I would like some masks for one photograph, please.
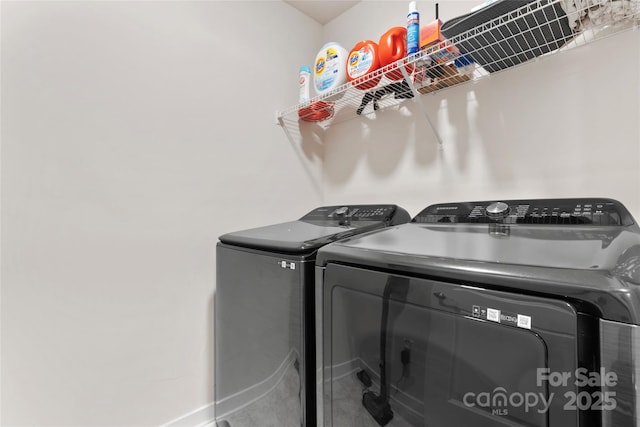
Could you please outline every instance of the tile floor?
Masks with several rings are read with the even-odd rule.
[[[202,427],[300,427],[300,410],[298,397],[299,389],[299,380],[297,372],[292,366],[286,373],[280,383],[266,395],[228,416],[223,420],[218,420],[218,424],[209,424]],[[362,395],[365,390],[353,372],[335,381],[333,391],[333,406],[332,427],[380,427],[377,423],[362,405]],[[402,417],[398,412],[394,410],[394,417],[386,427],[408,427],[415,426]],[[375,385],[372,390],[377,391]]]

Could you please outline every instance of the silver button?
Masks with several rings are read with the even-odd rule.
[[[495,218],[501,218],[507,216],[509,213],[509,205],[503,202],[495,202],[486,207],[486,212],[488,217]]]

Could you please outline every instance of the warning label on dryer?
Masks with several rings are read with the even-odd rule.
[[[527,329],[531,329],[531,317],[529,316],[522,315],[518,314],[517,319],[517,326],[523,328]]]
[[[496,309],[491,308],[487,308],[487,320],[499,323],[501,323],[501,311]]]
[[[524,315],[505,311],[495,308],[478,306],[477,304],[472,307],[472,316],[480,319],[526,329],[531,329],[532,321],[531,317]]]

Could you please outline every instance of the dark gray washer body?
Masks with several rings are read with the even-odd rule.
[[[537,201],[508,201],[512,209],[501,219],[490,218],[485,214],[471,214],[486,208],[491,202],[440,205],[441,210],[427,208],[410,223],[377,232],[351,238],[323,247],[317,255],[316,291],[319,345],[318,358],[325,371],[332,369],[327,359],[335,356],[331,334],[336,328],[332,305],[339,290],[366,287],[361,278],[367,277],[368,284],[380,283],[369,286],[369,294],[380,297],[383,285],[399,277],[408,280],[409,292],[404,303],[445,312],[449,309],[435,307],[443,301],[420,302],[417,288],[439,289],[441,297],[454,301],[453,292],[460,302],[469,288],[478,289],[484,295],[495,295],[500,299],[528,300],[542,307],[562,302],[572,309],[580,319],[587,319],[589,337],[579,330],[575,332],[577,359],[587,357],[607,371],[615,371],[620,380],[614,389],[618,404],[616,409],[596,414],[596,425],[622,427],[638,427],[640,407],[634,378],[640,378],[640,234],[637,224],[622,205],[609,199],[543,201],[553,207],[556,202],[562,207],[558,212],[534,209]],[[601,203],[613,213],[604,217],[572,208],[565,210],[565,206],[582,205]],[[321,394],[319,416],[324,426],[333,425],[326,418],[335,416]],[[472,318],[471,306],[452,309],[458,318]],[[552,417],[532,425],[567,426],[566,420],[555,424]],[[576,418],[570,421],[585,426],[590,421]],[[591,339],[590,354],[584,354],[587,338]],[[441,427],[432,420],[430,426]],[[581,414],[590,419],[595,416]],[[323,384],[329,383],[326,375]]]

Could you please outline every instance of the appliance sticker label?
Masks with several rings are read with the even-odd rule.
[[[296,266],[294,262],[288,263],[289,262],[282,260],[284,261],[279,261],[278,264],[282,267],[280,268],[294,270],[296,269]]]
[[[475,318],[494,322],[525,329],[531,329],[532,325],[532,319],[530,316],[514,313],[492,308],[488,308],[477,305],[473,305],[472,310],[472,316]]]
[[[499,323],[501,322],[501,314],[500,310],[493,309],[488,307],[487,312],[487,320]]]
[[[522,315],[518,314],[517,319],[517,326],[523,328],[527,329],[531,329],[531,317],[529,316]]]

